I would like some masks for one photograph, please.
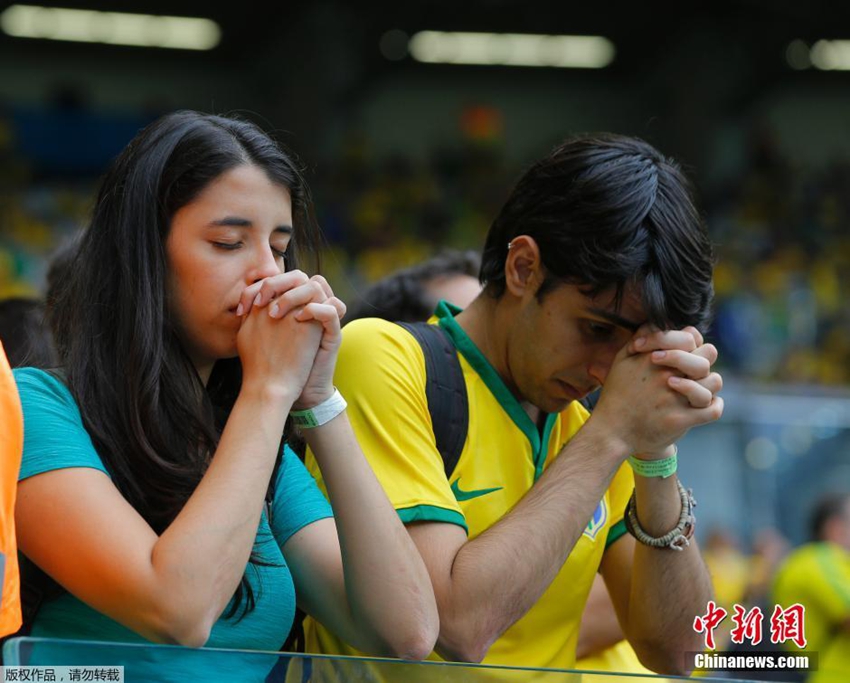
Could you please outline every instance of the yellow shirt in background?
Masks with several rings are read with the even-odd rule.
[[[809,543],[792,552],[779,569],[774,581],[772,601],[785,609],[798,602],[805,607],[804,632],[807,640],[806,651],[818,653],[818,670],[811,673],[806,679],[807,683],[847,683],[850,679],[850,552],[835,544],[827,543]],[[799,649],[790,641],[785,644],[788,649]]]

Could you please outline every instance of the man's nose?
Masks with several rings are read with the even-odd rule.
[[[593,380],[597,386],[603,386],[616,356],[620,348],[614,348],[613,345],[600,350],[592,358],[588,366],[588,374]]]
[[[610,368],[610,364],[606,365],[600,362],[593,361],[588,367],[588,374],[595,386],[602,386],[604,383]]]

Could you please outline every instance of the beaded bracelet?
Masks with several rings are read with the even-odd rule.
[[[636,540],[645,545],[657,548],[667,548],[677,551],[681,551],[690,544],[690,540],[694,534],[696,520],[693,514],[693,508],[697,505],[690,489],[685,489],[681,482],[677,482],[682,508],[678,524],[675,528],[660,537],[649,536],[641,527],[637,517],[635,492],[632,493],[626,508],[624,519],[627,530]]]

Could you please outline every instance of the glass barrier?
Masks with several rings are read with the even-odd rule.
[[[527,683],[641,683],[687,680],[680,677],[673,677],[492,666],[436,662],[410,662],[397,660],[206,648],[197,649],[166,645],[109,643],[37,638],[16,638],[8,641],[3,648],[4,666],[60,666],[72,672],[64,678],[68,681],[119,680],[114,674],[107,675],[111,667],[123,667],[123,681],[130,683],[186,682],[195,681],[253,683]],[[57,678],[7,678],[3,680],[61,680]],[[722,680],[717,678],[702,677],[693,679],[708,682]]]

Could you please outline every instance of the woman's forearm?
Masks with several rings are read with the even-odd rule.
[[[322,471],[334,512],[339,535],[347,598],[355,629],[368,637],[373,652],[386,652],[413,659],[424,658],[432,650],[439,628],[437,609],[427,570],[414,544],[363,455],[346,415],[343,413],[323,426],[305,431],[305,437]]]
[[[265,388],[253,390],[245,387],[236,400],[208,470],[180,513],[157,541],[152,551],[151,560],[158,583],[164,587],[163,599],[189,633],[188,640],[200,643],[225,608],[242,578],[253,548],[266,492],[279,448],[285,420],[293,399],[284,393]]]

